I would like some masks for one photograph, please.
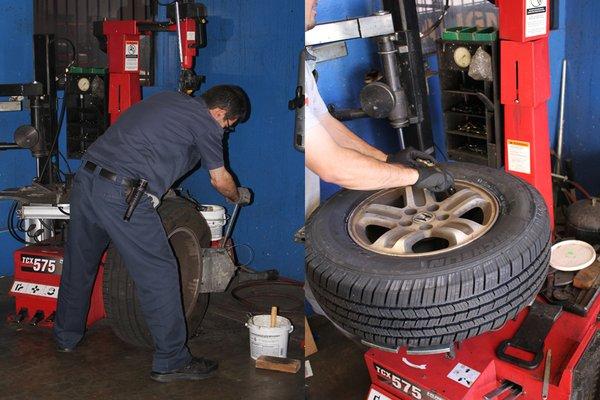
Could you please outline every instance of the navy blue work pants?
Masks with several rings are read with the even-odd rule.
[[[155,346],[152,371],[167,372],[181,367],[190,361],[191,356],[186,345],[187,334],[181,299],[178,266],[159,216],[147,195],[143,197],[129,222],[122,220],[126,207],[126,187],[98,175],[99,168],[93,173],[82,167],[76,175],[70,201],[70,219],[54,329],[54,336],[60,347],[75,347],[84,334],[92,289],[101,256],[111,240],[123,258],[129,273],[135,283],[142,311],[153,338]]]

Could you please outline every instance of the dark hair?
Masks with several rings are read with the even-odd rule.
[[[239,122],[246,122],[250,115],[250,101],[246,93],[241,87],[234,85],[217,85],[204,92],[201,96],[209,109],[220,108],[226,111],[225,119],[226,118],[231,120],[237,118]]]

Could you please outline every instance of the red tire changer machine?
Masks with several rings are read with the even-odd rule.
[[[481,399],[490,400],[528,399],[579,400],[600,398],[598,375],[600,355],[600,300],[597,287],[579,296],[578,301],[566,301],[559,305],[550,304],[539,295],[534,303],[501,329],[472,338],[436,354],[432,351],[413,351],[399,348],[395,353],[372,348],[364,355],[372,383],[367,400],[433,399],[438,400]],[[499,25],[501,56],[501,101],[504,106],[505,169],[535,186],[545,199],[553,219],[553,207],[547,101],[550,97],[550,83],[548,41],[550,0],[496,0],[499,11]]]
[[[531,306],[502,328],[442,349],[398,349],[387,351],[372,348],[364,355],[371,380],[371,387],[366,400],[390,400],[425,399],[440,400],[587,399],[600,399],[600,393],[593,394],[597,384],[600,353],[600,325],[597,320],[600,306],[597,289],[591,289],[586,293],[579,293],[578,299],[564,301],[559,305],[550,304],[540,297]],[[506,170],[532,184],[543,196],[553,219],[553,207],[547,101],[550,97],[550,81],[548,43],[551,0],[495,0],[499,13],[499,25],[501,56],[501,101],[504,106],[504,149]],[[424,151],[428,148],[427,140],[418,133],[427,129],[426,107],[412,116],[410,110],[419,109],[425,90],[418,94],[418,82],[426,82],[421,70],[422,64],[416,0],[383,0],[384,11],[372,16],[322,24],[307,32],[305,45],[312,46],[317,62],[347,56],[346,45],[340,46],[340,42],[353,39],[374,37],[381,52],[388,92],[401,94],[390,107],[391,113],[375,115],[363,104],[362,112],[377,118],[386,117],[399,134],[400,144],[405,142]],[[393,33],[407,44],[397,48],[398,57],[407,68],[400,68],[385,39]],[[333,115],[343,119],[353,119],[336,110]],[[408,111],[402,112],[407,102],[402,100],[407,98],[411,106]],[[392,71],[400,71],[400,76],[390,76]],[[404,139],[403,130],[412,134]]]
[[[64,256],[64,250],[52,227],[57,223],[69,219],[68,189],[64,183],[53,182],[50,174],[40,174],[40,167],[49,155],[50,142],[42,140],[44,131],[54,132],[57,127],[27,126],[18,129],[15,133],[16,144],[10,148],[30,148],[38,160],[38,175],[33,186],[7,190],[0,193],[1,198],[16,200],[22,204],[19,213],[30,244],[14,252],[14,281],[10,293],[16,300],[16,314],[8,317],[11,322],[51,327],[54,319]],[[179,90],[188,95],[198,89],[205,77],[195,75],[193,68],[197,48],[206,46],[206,10],[204,5],[185,0],[173,3],[167,7],[168,21],[105,20],[95,23],[94,30],[101,44],[105,43],[108,57],[108,110],[111,124],[129,107],[141,100],[140,69],[140,57],[144,51],[151,51],[149,46],[141,46],[144,40],[160,31],[177,32],[180,63]],[[54,75],[53,49],[48,48],[54,42],[48,38],[39,59],[49,59],[47,69],[36,73],[36,81],[41,82],[27,85],[0,85],[0,94],[29,96],[36,101],[46,93],[56,93],[56,88],[52,83]],[[88,327],[105,316],[102,292],[102,281],[103,269],[101,264],[93,290],[87,322]],[[40,111],[32,106],[32,124],[43,119],[33,115]],[[81,90],[87,90],[85,85],[79,85]],[[56,121],[56,115],[46,120]],[[44,82],[49,82],[46,88]]]

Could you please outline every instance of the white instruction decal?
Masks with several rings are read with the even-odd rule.
[[[53,298],[58,298],[58,293],[59,287],[55,286],[32,283],[21,281],[14,281],[13,285],[11,289],[11,293],[16,294],[25,294],[44,297]]]
[[[139,67],[139,41],[125,41],[125,71],[137,71]]]
[[[367,400],[392,400],[387,396],[374,389],[371,389],[368,396]]]
[[[548,0],[526,0],[526,7],[525,36],[526,38],[543,35],[546,35],[547,31],[548,7]]]
[[[195,31],[187,31],[186,37],[188,41],[195,41],[196,37]]]
[[[470,388],[476,380],[480,375],[480,372],[477,371],[460,363],[458,363],[455,367],[447,376],[450,379],[468,388]]]
[[[531,146],[529,142],[514,140],[507,140],[508,166],[508,171],[518,172],[527,174],[531,174]]]

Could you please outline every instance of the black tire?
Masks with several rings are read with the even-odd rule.
[[[146,347],[153,347],[153,342],[142,313],[135,291],[135,285],[128,273],[123,260],[115,247],[111,244],[107,252],[103,280],[103,287],[104,303],[108,321],[116,335],[124,341],[137,346]],[[164,200],[158,211],[180,267],[180,279],[185,280],[186,272],[195,269],[193,273],[199,272],[201,277],[202,265],[202,249],[210,246],[211,236],[210,229],[202,215],[191,202],[181,198],[170,198]],[[201,323],[208,307],[209,295],[205,293],[198,293],[200,279],[196,283],[191,285],[189,281],[181,282],[181,287],[191,290],[188,304],[184,304],[188,334],[188,338],[195,332]],[[176,235],[178,240],[172,240]],[[197,300],[192,299],[197,296]]]
[[[400,257],[372,252],[356,244],[349,235],[347,226],[349,215],[355,207],[375,192],[342,191],[331,198],[312,215],[306,225],[306,277],[315,297],[328,316],[340,327],[368,344],[389,348],[408,347],[428,347],[451,344],[501,327],[532,301],[543,284],[549,260],[550,244],[550,227],[546,206],[540,194],[528,184],[500,170],[463,163],[454,163],[447,166],[457,179],[471,182],[485,189],[495,197],[499,205],[498,218],[488,232],[472,242],[442,254],[413,257]]]

